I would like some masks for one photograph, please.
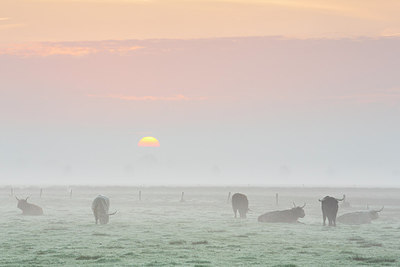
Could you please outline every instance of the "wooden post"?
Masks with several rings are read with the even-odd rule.
[[[40,192],[40,198],[42,198],[43,189],[41,187]]]
[[[141,191],[139,191],[139,201],[141,201]]]
[[[181,198],[180,202],[184,202],[184,192],[182,192]]]
[[[229,204],[230,198],[231,196],[231,192],[228,193],[227,203]]]
[[[279,197],[277,192],[276,194],[276,206],[280,205],[279,204]]]

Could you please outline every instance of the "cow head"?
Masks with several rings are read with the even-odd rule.
[[[114,215],[118,212],[116,211],[113,213],[107,214],[103,214],[99,215],[99,218],[100,224],[107,224],[109,221],[109,216]]]
[[[303,208],[304,208],[306,204],[304,202],[304,205],[300,207],[301,206],[295,206],[297,205],[293,202],[294,207],[291,209],[294,215],[299,218],[303,218],[305,217],[305,213]]]
[[[26,199],[19,199],[16,197],[14,198],[16,198],[18,202],[17,206],[19,209],[24,210],[28,205],[27,201],[29,197],[26,197]]]
[[[379,218],[379,214],[378,213],[382,211],[384,207],[383,207],[379,210],[372,210],[369,212],[371,220],[375,220]]]
[[[320,202],[330,202],[335,201],[337,204],[339,201],[343,201],[345,199],[345,195],[342,196],[344,197],[340,199],[328,196],[326,196],[322,199],[319,199]]]

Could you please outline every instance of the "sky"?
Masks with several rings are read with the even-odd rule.
[[[400,112],[400,3],[396,1],[271,1],[265,0],[232,1],[58,0],[1,0],[0,7],[0,185],[34,184],[233,185],[231,184],[307,186],[400,186],[400,127],[398,123]],[[138,147],[138,141],[145,136],[154,136],[160,141],[160,147]]]
[[[0,43],[48,41],[78,41],[174,38],[182,39],[251,36],[284,36],[294,38],[316,38],[327,37],[332,38],[367,36],[371,37],[384,36],[398,36],[400,32],[400,23],[398,17],[400,3],[396,0],[323,0],[175,0],[2,0],[0,4]]]

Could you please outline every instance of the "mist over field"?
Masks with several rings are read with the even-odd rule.
[[[400,233],[400,189],[304,188],[224,187],[45,187],[40,198],[40,187],[13,188],[17,197],[30,196],[30,201],[44,207],[44,216],[22,216],[17,208],[14,196],[10,196],[10,187],[1,187],[0,194],[2,215],[0,219],[1,226],[0,260],[3,266],[61,265],[72,266],[266,266],[398,266],[400,259],[398,252]],[[322,217],[319,199],[328,194],[339,197],[345,193],[351,206],[346,208],[339,207],[339,215],[357,210],[378,209],[385,206],[378,219],[367,225],[347,225],[338,223],[337,227],[322,226]],[[290,209],[293,201],[298,205],[307,204],[304,208],[306,216],[294,224],[257,222],[257,217],[266,211]],[[117,211],[106,225],[95,225],[90,204],[99,193],[110,197],[110,211]],[[250,211],[246,219],[234,219],[231,203],[227,202],[228,192],[242,192],[248,196]],[[279,192],[278,206],[274,197]],[[181,203],[181,192],[185,193]]]

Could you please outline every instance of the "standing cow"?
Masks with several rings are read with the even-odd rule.
[[[248,206],[249,206],[247,197],[246,196],[246,195],[239,193],[235,193],[232,197],[232,206],[234,213],[236,219],[237,217],[237,211],[239,211],[240,217],[241,218],[246,218],[246,215],[249,210]]]
[[[95,218],[95,222],[97,225],[99,220],[101,225],[102,224],[107,224],[109,221],[109,216],[112,215],[116,214],[116,212],[109,214],[109,209],[110,203],[109,199],[105,196],[99,195],[93,200],[92,205],[92,210]]]
[[[22,210],[22,215],[35,216],[43,215],[43,209],[35,204],[29,203],[27,201],[29,197],[28,197],[25,199],[18,199],[16,196],[16,198],[18,202],[17,207]]]
[[[293,202],[294,206],[292,209],[280,211],[276,211],[268,212],[258,217],[258,221],[260,222],[279,223],[296,223],[299,218],[304,218],[305,214],[304,210],[305,204],[301,207],[297,206]]]
[[[383,207],[380,210],[362,211],[347,213],[342,215],[337,218],[337,221],[344,224],[353,224],[351,225],[367,224],[371,223],[372,220],[375,220],[379,218],[379,214],[378,213],[382,211]]]
[[[338,202],[344,200],[344,196],[341,200],[333,197],[327,196],[322,199],[323,200],[320,199],[323,216],[323,224],[325,227],[326,223],[326,218],[328,218],[329,224],[329,226],[336,226],[336,218],[338,210]]]

